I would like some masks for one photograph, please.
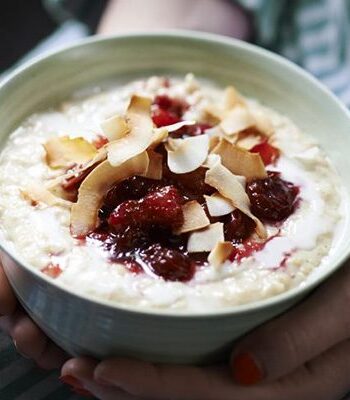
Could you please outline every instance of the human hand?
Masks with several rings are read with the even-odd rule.
[[[117,358],[99,362],[87,358],[71,359],[62,367],[62,375],[74,377],[76,384],[103,400],[171,399],[176,400],[257,400],[338,400],[350,390],[349,370],[350,366],[350,313],[348,307],[350,300],[350,264],[347,264],[305,301],[287,313],[263,325],[245,337],[235,346],[231,361],[231,366],[197,367],[162,365],[154,365],[146,362]]]
[[[202,31],[220,34],[235,37],[244,40],[249,40],[251,33],[251,21],[247,14],[241,7],[230,1],[224,0],[149,0],[110,0],[98,27],[98,33],[105,34],[127,33],[137,31],[147,31],[152,32],[164,29],[186,29]]]
[[[0,329],[4,330],[7,334],[11,336],[18,351],[22,355],[27,358],[33,359],[42,369],[49,369],[60,368],[67,358],[66,354],[49,340],[45,335],[29,317],[23,310],[18,303],[7,279],[1,263],[0,264]]]

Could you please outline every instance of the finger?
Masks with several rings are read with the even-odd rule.
[[[134,396],[156,399],[186,399],[190,400],[199,399],[203,400],[210,399],[224,399],[226,394],[232,399],[232,390],[233,386],[227,369],[219,368],[202,368],[182,366],[160,365],[154,365],[146,362],[120,358],[103,361],[96,367],[94,375],[97,382],[106,385],[116,386],[128,393]]]
[[[61,368],[68,358],[68,355],[60,348],[55,344],[49,340],[48,340],[47,344],[42,354],[38,357],[34,359],[39,367],[43,369],[49,370]]]
[[[48,340],[46,336],[28,316],[23,313],[20,313],[12,327],[11,331],[11,335],[16,347],[17,351],[22,355],[27,358],[36,359],[40,357],[43,353],[47,345]]]
[[[152,366],[152,373],[148,363],[129,360],[110,360],[99,364],[95,371],[95,378],[102,382],[108,381],[111,385],[118,384],[126,391],[135,395],[147,398],[167,400],[219,400],[308,400],[312,399],[323,400],[338,400],[347,393],[350,388],[349,372],[350,364],[350,340],[339,344],[303,366],[288,376],[271,383],[262,383],[258,385],[247,387],[238,386],[232,383],[223,369],[203,369],[188,367]],[[106,397],[106,400],[113,399],[113,397]]]
[[[340,342],[345,340],[350,334],[350,313],[340,311],[347,310],[350,299],[350,265],[346,265],[328,282],[303,303],[287,313],[264,325],[245,337],[236,347],[232,356],[232,363],[233,375],[237,382],[244,384],[253,384],[264,379],[270,381],[285,375]],[[339,312],[342,312],[341,318]]]
[[[94,370],[99,363],[93,359],[85,357],[81,358],[71,359],[64,364],[61,371],[61,378],[63,382],[70,382],[78,393],[85,390],[89,392],[98,398],[104,400],[136,400],[136,398],[113,386],[108,386],[99,384],[94,381]]]
[[[0,315],[9,315],[13,313],[15,311],[17,303],[16,299],[3,269],[2,265],[0,263]]]
[[[260,388],[258,386],[246,388],[248,391],[255,390],[249,394],[256,394],[255,400],[296,400],[308,400],[312,399],[323,400],[338,400],[346,395],[350,389],[349,369],[350,367],[350,341],[345,341],[335,346],[331,349],[301,367],[289,376],[285,377],[274,383],[266,384]],[[242,400],[246,400],[243,395]]]

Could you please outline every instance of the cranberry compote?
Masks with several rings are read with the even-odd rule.
[[[156,150],[164,155],[163,177],[160,181],[138,176],[133,176],[111,188],[105,197],[99,213],[99,227],[87,237],[87,241],[96,244],[106,252],[111,261],[121,263],[133,273],[146,273],[170,281],[189,281],[193,277],[197,267],[207,264],[208,253],[188,253],[187,248],[188,234],[175,235],[176,230],[183,225],[184,218],[182,207],[188,200],[196,200],[201,204],[212,223],[219,222],[223,223],[225,240],[233,242],[235,249],[231,259],[239,260],[262,246],[250,240],[255,229],[255,222],[237,209],[225,216],[213,217],[209,215],[204,196],[213,194],[216,190],[205,183],[206,168],[201,167],[194,171],[186,174],[174,174],[167,168],[165,151],[161,144]],[[286,218],[294,211],[298,188],[280,178],[278,173],[269,172],[267,178],[249,182],[245,187],[251,202],[252,213],[263,220],[280,221]],[[163,107],[169,107],[168,98],[160,98],[157,102]],[[249,242],[250,253],[241,247]]]
[[[264,141],[254,146],[250,151],[253,153],[259,153],[265,165],[267,165],[275,163],[278,159],[280,155],[280,153],[279,149],[269,144],[267,140]]]
[[[224,230],[225,240],[233,242],[240,242],[246,239],[251,236],[255,229],[255,225],[254,221],[237,209],[225,217]]]
[[[111,261],[121,263],[132,272],[137,273],[144,271],[170,281],[183,281],[190,280],[193,276],[196,266],[205,264],[206,257],[202,257],[199,263],[198,255],[192,256],[186,251],[187,235],[176,235],[172,233],[183,224],[183,218],[182,206],[188,199],[186,191],[181,191],[181,186],[174,178],[171,183],[169,178],[164,177],[161,181],[135,176],[113,186],[106,195],[99,213],[100,227],[90,234],[88,240],[99,243],[100,247],[108,252]]]
[[[173,124],[181,121],[184,113],[188,108],[188,104],[183,100],[172,98],[166,95],[159,95],[154,98],[152,109],[152,117],[154,124],[158,127],[160,127]]]
[[[300,189],[291,183],[281,179],[278,173],[273,172],[269,172],[268,177],[264,179],[254,180],[248,183],[246,189],[251,202],[251,209],[254,215],[262,219],[277,222],[282,221],[291,215],[294,211],[296,198]]]

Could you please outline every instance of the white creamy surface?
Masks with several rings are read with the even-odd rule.
[[[133,275],[122,266],[108,262],[102,251],[96,247],[78,245],[69,233],[69,210],[61,207],[32,206],[21,197],[20,190],[32,182],[41,183],[58,174],[45,164],[45,152],[42,145],[50,137],[68,135],[72,137],[83,136],[91,140],[100,132],[99,123],[104,119],[116,113],[123,113],[130,95],[136,91],[141,94],[168,93],[172,96],[185,96],[194,109],[187,113],[188,120],[200,118],[203,108],[208,102],[208,98],[217,99],[221,94],[212,88],[199,87],[193,79],[188,79],[169,89],[160,87],[160,78],[150,78],[147,83],[137,82],[124,87],[101,92],[97,89],[87,95],[79,94],[55,110],[30,116],[12,135],[0,158],[0,222],[6,238],[15,248],[21,258],[40,270],[53,261],[58,261],[64,272],[57,278],[57,282],[78,292],[126,304],[149,308],[162,308],[203,312],[270,297],[283,292],[303,282],[312,270],[319,265],[328,254],[339,218],[339,195],[340,181],[324,154],[314,142],[302,135],[290,120],[252,101],[248,103],[252,112],[263,112],[270,117],[276,132],[275,143],[283,153],[276,166],[267,169],[281,171],[283,178],[299,186],[301,199],[298,209],[280,227],[280,234],[266,244],[264,249],[238,263],[227,262],[219,268],[205,267],[198,270],[193,280],[187,283],[165,281],[143,274]],[[270,235],[276,234],[279,230],[271,225],[268,229]],[[291,256],[283,264],[287,254]]]

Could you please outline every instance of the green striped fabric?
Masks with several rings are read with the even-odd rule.
[[[242,5],[252,11],[255,20],[256,42],[261,45],[283,55],[299,64],[321,80],[350,107],[350,0],[238,0]],[[72,395],[70,391],[59,383],[57,372],[49,373],[39,370],[28,360],[24,359],[17,355],[11,341],[0,333],[0,400],[76,400],[80,398]],[[76,39],[88,33],[80,24],[69,21],[60,28],[48,41],[41,44],[34,54],[53,47],[57,43],[61,44],[72,38]],[[60,0],[54,0],[55,5],[59,5]]]
[[[318,78],[350,107],[350,0],[239,0],[240,4],[252,11],[255,19],[256,41],[259,45],[270,49],[286,57],[299,64]]]

